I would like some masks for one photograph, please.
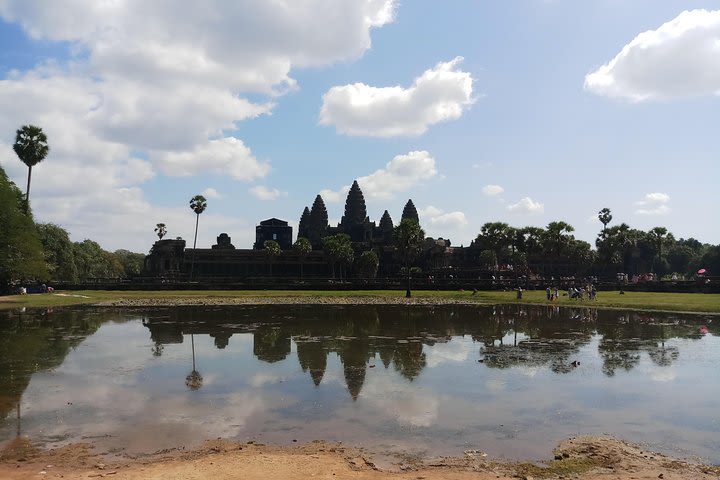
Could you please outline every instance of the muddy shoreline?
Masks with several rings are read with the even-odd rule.
[[[78,443],[51,450],[38,450],[26,439],[19,437],[6,446],[0,453],[0,478],[10,480],[30,478],[72,478],[155,479],[253,479],[350,478],[366,480],[386,478],[409,479],[538,479],[542,478],[591,480],[612,479],[686,479],[707,480],[720,478],[720,468],[691,463],[644,450],[640,447],[609,437],[579,437],[566,440],[553,449],[554,459],[540,462],[502,462],[487,458],[480,450],[466,451],[462,457],[416,458],[400,458],[391,465],[377,465],[372,457],[361,449],[318,441],[291,447],[264,445],[253,442],[241,443],[220,439],[206,442],[196,450],[171,449],[140,456],[131,456],[120,453],[98,451],[92,444]]]

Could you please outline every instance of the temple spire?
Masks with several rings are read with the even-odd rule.
[[[308,231],[308,240],[312,243],[313,248],[318,249],[322,248],[322,238],[326,236],[328,227],[328,216],[326,207],[321,196],[317,195],[309,214]]]
[[[309,234],[310,209],[306,206],[304,209],[299,222],[298,229],[298,238],[308,238]]]
[[[415,221],[419,223],[419,218],[417,210],[413,203],[411,199],[409,199],[404,208],[402,213],[401,220],[410,219]]]
[[[345,229],[349,229],[356,226],[361,225],[366,221],[367,217],[366,206],[363,194],[357,181],[354,181],[349,191],[346,199],[344,215],[341,221],[341,226]]]

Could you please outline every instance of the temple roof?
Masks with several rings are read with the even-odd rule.
[[[288,222],[273,217],[273,218],[268,219],[260,222],[261,227],[262,226],[287,226]]]

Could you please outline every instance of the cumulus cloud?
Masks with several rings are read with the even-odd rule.
[[[585,89],[599,95],[624,98],[634,101],[648,101],[700,95],[720,95],[720,11],[694,10],[683,12],[675,18],[656,29],[640,33],[611,60],[585,77]]]
[[[239,139],[232,137],[226,137],[216,140],[212,140],[197,146],[193,151],[179,152],[166,152],[157,154],[152,157],[165,174],[171,176],[187,176],[209,172],[220,174],[228,174],[236,179],[248,181],[265,176],[271,168],[268,164],[259,162],[252,154],[251,150]]]
[[[524,197],[516,203],[507,206],[507,210],[512,213],[533,214],[540,214],[544,213],[544,204],[534,201],[529,197]]]
[[[436,176],[437,172],[435,159],[426,151],[412,151],[406,154],[395,156],[383,169],[379,169],[369,175],[356,179],[365,197],[371,199],[385,199],[393,197],[395,194],[406,191],[419,184]],[[320,193],[325,201],[331,203],[344,201],[351,186],[347,185],[337,190],[324,189]]]
[[[181,176],[213,173],[247,181],[262,178],[270,171],[269,163],[256,159],[244,141],[227,134],[240,122],[271,113],[280,94],[298,87],[290,74],[291,70],[359,58],[371,45],[370,31],[393,21],[396,7],[395,0],[351,0],[340,2],[297,0],[290,2],[245,1],[239,4],[216,0],[199,3],[187,0],[143,2],[34,2],[23,0],[0,1],[0,20],[20,26],[34,40],[59,45],[70,59],[48,59],[27,70],[12,70],[0,82],[0,151],[7,151],[16,126],[29,123],[41,125],[48,135],[52,151],[33,180],[33,208],[39,221],[50,220],[94,239],[111,238],[110,245],[137,246],[137,232],[127,230],[127,217],[112,218],[100,209],[103,205],[122,212],[160,211],[145,199],[140,188],[143,182],[157,175]],[[97,236],[93,228],[81,230],[81,218],[101,218],[105,234]],[[26,173],[11,160],[6,167],[13,180],[20,181]],[[245,96],[254,93],[252,102]]]
[[[659,192],[647,193],[642,200],[635,202],[635,204],[638,208],[634,211],[637,215],[663,215],[669,213],[670,211],[668,204],[670,200],[670,196],[667,194]]]
[[[441,237],[446,239],[461,238],[466,237],[466,229],[468,222],[464,212],[458,211],[447,212],[440,208],[430,205],[418,210],[421,226],[425,229],[426,235],[434,238]]]
[[[459,70],[458,66],[463,59],[457,56],[453,61],[441,63],[426,71],[407,89],[400,86],[386,87],[375,87],[360,83],[333,87],[323,95],[323,103],[320,114],[320,124],[325,125],[334,125],[339,133],[357,136],[390,137],[399,136],[417,136],[422,134],[432,125],[442,122],[458,119],[473,103],[473,80],[470,73]]]
[[[202,195],[209,199],[218,199],[222,197],[216,189],[211,187],[207,187],[202,193]]]
[[[274,200],[282,196],[287,196],[287,192],[281,191],[277,189],[269,189],[261,184],[250,189],[250,193],[257,198],[261,200]]]
[[[500,194],[504,192],[504,188],[498,185],[487,185],[481,188],[481,190],[484,195],[489,196],[495,196]]]

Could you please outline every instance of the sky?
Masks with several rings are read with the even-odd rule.
[[[204,194],[209,206],[199,219],[198,248],[209,248],[221,232],[228,233],[237,248],[251,248],[257,223],[272,216],[288,221],[296,233],[301,211],[321,193],[332,225],[340,221],[348,188],[357,179],[364,193],[370,220],[378,223],[385,208],[397,224],[406,201],[412,198],[427,236],[449,238],[454,246],[469,245],[485,222],[504,221],[513,226],[543,226],[558,219],[573,224],[577,238],[593,243],[601,227],[597,211],[610,207],[614,225],[624,222],[638,229],[666,226],[675,236],[720,244],[718,134],[720,111],[720,12],[717,1],[669,0],[450,0],[240,0],[236,1],[142,0],[0,0],[0,165],[24,192],[28,171],[11,149],[17,128],[30,123],[44,128],[51,153],[33,169],[30,200],[37,221],[62,225],[74,241],[93,239],[105,248],[147,252],[155,240],[154,225],[165,222],[169,238],[193,239],[195,216],[188,206],[191,196]]]

